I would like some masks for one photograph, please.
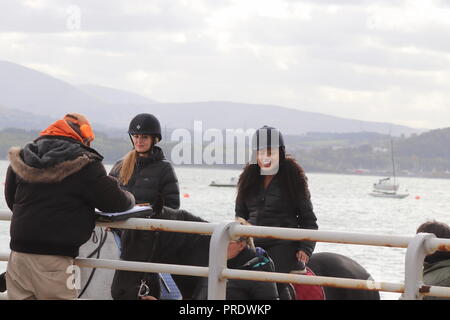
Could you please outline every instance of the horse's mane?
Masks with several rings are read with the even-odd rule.
[[[209,243],[210,235],[185,233],[181,233],[161,231],[159,236],[160,240],[158,242],[158,253],[157,255],[161,261],[168,260],[167,262],[178,259],[182,256],[188,254],[197,247],[209,248]],[[156,209],[152,219],[174,220],[181,221],[201,222],[208,223],[208,221],[181,209],[174,209],[167,207],[161,207]],[[209,252],[207,248],[205,252]]]
[[[180,209],[174,209],[167,207],[163,207],[160,211],[155,214],[152,218],[158,219],[171,220],[191,221],[196,222],[207,222],[209,221],[203,219],[203,218],[196,216],[184,210]]]

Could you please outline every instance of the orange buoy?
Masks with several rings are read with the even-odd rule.
[[[184,198],[188,198],[191,196],[187,193],[184,193],[183,196]]]
[[[417,200],[421,199],[421,197],[417,195],[415,198]]]

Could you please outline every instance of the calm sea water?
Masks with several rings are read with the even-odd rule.
[[[308,175],[314,209],[317,216],[320,229],[330,231],[358,232],[374,234],[413,236],[418,226],[428,220],[435,219],[450,223],[450,180],[407,178],[400,178],[401,188],[407,188],[411,196],[405,199],[390,199],[374,198],[369,195],[372,183],[379,177],[309,173]],[[213,180],[227,180],[233,176],[238,176],[241,171],[207,168],[176,167],[181,191],[181,207],[214,223],[234,219],[234,202],[236,194],[235,188],[219,188],[207,186]],[[377,281],[394,282],[403,282],[405,249],[352,245],[317,243],[316,252],[331,251],[349,256],[365,267]],[[9,235],[9,222],[0,222],[0,251],[8,251]],[[3,194],[5,176],[8,163],[0,160],[0,190]],[[399,295],[394,293],[382,293],[382,299],[398,299]],[[7,209],[3,196],[0,196],[0,209]],[[6,268],[6,263],[0,263],[0,272]]]

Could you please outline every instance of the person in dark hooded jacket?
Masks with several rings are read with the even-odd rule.
[[[426,256],[424,260],[423,273],[423,281],[426,285],[437,286],[450,287],[450,251],[438,251]],[[433,233],[437,238],[446,239],[450,239],[450,228],[446,223],[435,221],[427,221],[419,226],[416,233]],[[428,296],[424,296],[424,300],[450,300],[450,298]]]
[[[259,247],[255,247],[254,242],[252,237],[241,236],[229,242],[227,253],[227,267],[231,269],[235,269],[253,271],[275,272],[274,263],[265,250]],[[278,293],[276,283],[270,282],[236,279],[227,279],[226,300],[278,300]],[[193,297],[197,300],[206,300],[208,295],[207,278],[204,278]],[[237,220],[240,224],[249,225],[245,220],[238,218]]]
[[[5,197],[8,207],[13,211],[10,229],[10,243],[11,253],[8,263],[6,276],[8,299],[72,299],[77,297],[77,289],[68,285],[69,272],[80,246],[88,240],[95,226],[95,208],[109,212],[118,212],[130,209],[135,203],[133,195],[121,189],[116,178],[108,176],[102,162],[103,157],[96,151],[89,147],[95,136],[88,121],[83,115],[72,113],[57,121],[41,132],[40,137],[23,148],[14,147],[9,150],[10,165],[7,171],[5,186]]]
[[[109,174],[118,178],[122,187],[134,195],[138,204],[143,203],[155,204],[158,200],[163,199],[165,206],[175,209],[180,207],[180,197],[177,177],[171,163],[167,161],[161,148],[155,145],[162,139],[160,121],[151,114],[143,113],[136,116],[130,121],[128,133],[132,142],[133,148],[124,158],[116,163]],[[117,270],[114,277],[111,291],[113,299],[138,299],[138,292],[144,288],[151,287],[150,295],[159,297],[159,282],[156,274],[152,274]],[[153,235],[152,231],[132,230],[117,230],[120,234],[122,250],[120,259],[132,261],[146,261],[150,259],[151,250],[148,246],[149,241]]]

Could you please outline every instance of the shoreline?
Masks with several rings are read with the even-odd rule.
[[[306,168],[304,168],[306,174],[310,173],[331,174],[343,175],[354,176],[360,176],[380,178],[385,177],[391,176],[382,172],[377,173],[377,172],[358,173],[350,172],[341,172],[313,170],[309,170]],[[244,166],[241,167],[233,166],[209,165],[174,165],[174,168],[180,168],[203,169],[214,169],[235,170],[242,171]],[[416,174],[405,175],[403,174],[397,174],[396,177],[399,178],[414,178],[437,179],[443,179],[445,180],[450,179],[450,173],[446,174],[432,175],[431,173],[422,175]],[[104,163],[107,165],[111,165],[112,164]]]

